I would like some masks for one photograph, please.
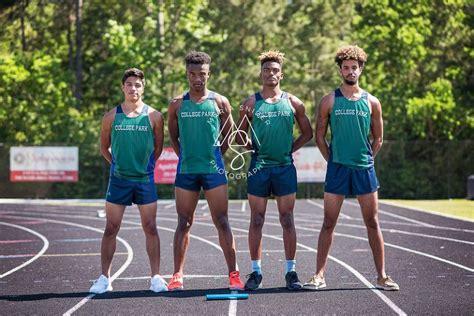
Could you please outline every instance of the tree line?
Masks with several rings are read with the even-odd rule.
[[[433,147],[437,144],[458,144],[457,151],[470,152],[474,137],[473,56],[473,4],[466,0],[421,0],[404,2],[384,0],[359,1],[275,0],[250,1],[242,0],[144,0],[140,1],[90,0],[11,0],[0,3],[0,126],[0,140],[6,148],[11,145],[44,145],[53,144],[76,145],[80,147],[81,181],[73,185],[56,184],[48,195],[63,196],[100,197],[105,189],[107,167],[99,154],[98,143],[100,120],[103,114],[121,101],[120,79],[124,69],[134,66],[146,71],[147,83],[144,101],[166,115],[169,99],[184,92],[187,86],[183,58],[189,50],[203,50],[212,56],[210,88],[228,97],[236,113],[244,98],[259,89],[259,65],[257,57],[262,50],[275,49],[285,52],[287,60],[284,66],[285,78],[281,86],[303,100],[312,119],[319,99],[338,85],[340,79],[333,59],[337,47],[346,44],[357,44],[369,54],[360,85],[379,98],[383,106],[386,144],[398,144],[397,157],[379,158],[379,165],[389,161],[403,170],[414,170],[431,158],[421,153],[407,154],[415,143]],[[459,157],[459,162],[451,162],[456,185],[452,195],[463,196],[463,182],[469,173],[474,173],[472,157],[468,154]],[[413,172],[401,176],[388,165],[382,168],[387,180],[398,179],[405,184],[400,188],[384,191],[386,196],[413,196],[402,188],[416,186]],[[413,197],[439,195],[432,180],[428,185],[430,189]]]

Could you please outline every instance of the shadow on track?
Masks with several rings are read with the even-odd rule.
[[[179,298],[202,297],[205,299],[206,294],[229,294],[229,290],[226,288],[222,288],[218,289],[199,289],[179,291],[155,293],[147,290],[127,291],[116,291],[95,295],[91,300],[105,300],[127,298],[165,297],[179,299]],[[6,295],[0,296],[0,301],[11,301],[15,302],[26,301],[37,301],[53,299],[70,298],[82,298],[86,297],[91,293],[85,292],[72,292],[68,293],[45,293],[18,295]],[[244,291],[238,293],[248,293],[249,295],[270,294],[292,294],[296,292],[303,293],[327,292],[334,291],[347,291],[370,290],[369,288],[343,288],[323,289],[315,291],[302,290],[298,291],[292,291],[282,287],[277,287],[275,288],[266,288],[255,291]]]

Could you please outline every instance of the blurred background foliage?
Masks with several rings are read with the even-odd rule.
[[[467,0],[358,1],[354,0],[264,0],[260,1],[134,0],[7,0],[0,3],[0,167],[0,197],[20,196],[102,198],[106,189],[108,166],[99,154],[98,137],[102,114],[122,101],[120,79],[125,68],[138,67],[145,71],[147,82],[144,101],[166,115],[169,100],[187,89],[183,59],[189,50],[203,50],[212,56],[210,88],[228,97],[237,116],[240,102],[260,88],[258,54],[264,50],[277,49],[286,53],[285,74],[282,87],[302,99],[313,124],[316,105],[321,97],[339,85],[340,80],[333,60],[336,49],[344,44],[356,44],[365,49],[369,56],[360,85],[379,98],[383,108],[385,127],[385,144],[377,162],[383,197],[421,198],[464,197],[466,177],[474,172],[474,92],[473,3]],[[80,182],[73,184],[40,184],[10,183],[8,179],[8,149],[18,145],[74,145],[80,147]],[[321,184],[301,185],[299,196],[318,197],[322,194]],[[230,197],[245,198],[244,181],[230,181]],[[159,185],[158,190],[162,197],[172,198],[172,186]]]

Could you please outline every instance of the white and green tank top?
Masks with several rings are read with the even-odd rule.
[[[363,91],[361,98],[357,100],[348,100],[342,93],[340,89],[336,89],[333,108],[330,114],[331,144],[331,151],[333,162],[357,169],[365,169],[371,167],[374,163],[371,145],[369,138],[371,126],[371,115],[368,98],[368,93]]]

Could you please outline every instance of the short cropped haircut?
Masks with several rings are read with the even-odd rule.
[[[195,51],[191,51],[186,55],[185,60],[186,67],[191,64],[196,65],[201,65],[205,64],[210,65],[211,61],[211,58],[207,53]]]
[[[258,57],[259,61],[260,59],[261,66],[266,62],[275,62],[281,65],[282,66],[285,59],[285,54],[279,51],[275,50],[269,50],[271,51],[262,52]]]
[[[145,77],[144,72],[139,69],[135,68],[128,68],[124,73],[122,79],[122,85],[124,84],[128,77],[136,77],[140,78],[144,86],[145,84]]]
[[[360,67],[363,67],[365,63],[367,60],[367,55],[364,50],[356,45],[352,45],[354,46],[345,46],[338,49],[336,53],[335,60],[339,67],[341,67],[343,61],[346,60],[354,60],[358,61]]]

